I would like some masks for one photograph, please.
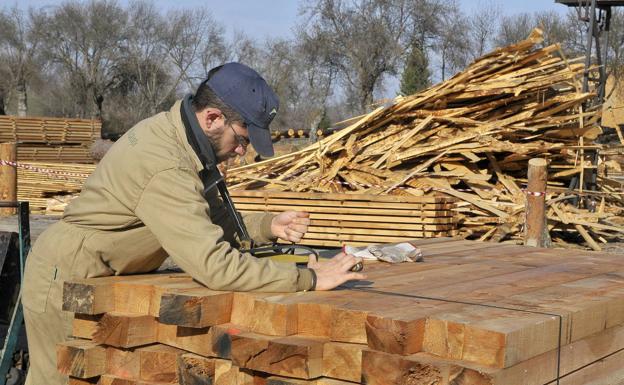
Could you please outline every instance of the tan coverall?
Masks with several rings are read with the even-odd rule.
[[[307,269],[299,269],[293,264],[283,264],[241,253],[230,244],[237,245],[233,225],[215,189],[207,202],[202,196],[203,186],[198,174],[202,165],[187,141],[178,102],[167,112],[163,112],[138,123],[115,143],[86,182],[81,195],[70,203],[60,221],[47,229],[37,240],[27,259],[22,296],[31,363],[26,385],[53,385],[66,383],[67,379],[56,371],[56,344],[67,340],[71,333],[72,313],[62,311],[62,288],[64,280],[114,275],[144,273],[157,269],[168,255],[185,271],[207,287],[219,290],[288,292],[311,289],[312,273]],[[256,214],[243,217],[251,237],[260,244],[272,240],[270,224],[273,217],[268,214]]]

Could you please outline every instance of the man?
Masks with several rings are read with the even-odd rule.
[[[239,251],[233,216],[224,206],[214,185],[220,178],[215,172],[216,164],[232,157],[244,155],[249,142],[263,156],[273,155],[269,126],[278,108],[277,97],[261,76],[243,64],[229,63],[212,70],[195,94],[175,103],[171,109],[140,122],[117,141],[104,157],[85,185],[80,196],[71,202],[60,221],[45,231],[36,242],[27,260],[23,293],[23,301],[31,364],[27,379],[29,385],[62,384],[67,380],[56,372],[55,345],[70,337],[72,313],[61,311],[63,282],[70,279],[150,272],[157,269],[168,255],[195,279],[210,288],[220,290],[290,292],[306,290],[329,290],[351,279],[363,279],[363,275],[348,270],[359,261],[351,255],[339,254],[327,262],[320,263],[312,258],[307,268],[257,258]],[[307,213],[288,211],[276,216],[265,214],[246,215],[243,220],[251,237],[258,243],[269,242],[277,237],[297,243],[307,230],[309,222]]]

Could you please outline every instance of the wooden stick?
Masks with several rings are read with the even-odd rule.
[[[574,226],[582,237],[583,237],[588,244],[592,249],[596,251],[600,251],[602,250],[600,246],[599,246],[585,229],[583,226],[576,224]]]

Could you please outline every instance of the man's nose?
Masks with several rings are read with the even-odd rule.
[[[242,146],[243,145],[238,145],[235,150],[236,153],[240,156],[244,156],[246,153],[246,147]]]

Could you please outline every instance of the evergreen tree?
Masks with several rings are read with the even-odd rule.
[[[428,66],[428,60],[427,56],[420,47],[414,45],[407,60],[402,76],[400,86],[400,92],[403,96],[413,94],[430,86],[430,72]]]

